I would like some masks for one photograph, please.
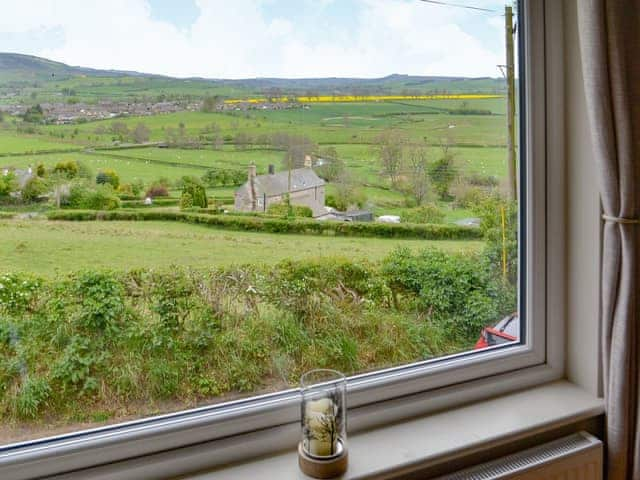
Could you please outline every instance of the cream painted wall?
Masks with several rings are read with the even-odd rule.
[[[599,346],[598,324],[599,300],[600,215],[600,204],[597,181],[597,174],[587,118],[578,40],[577,7],[580,0],[564,0],[564,26],[566,62],[565,67],[565,102],[566,120],[565,150],[567,162],[567,228],[568,232],[567,251],[567,332],[566,375],[569,380],[593,393],[598,394]]]

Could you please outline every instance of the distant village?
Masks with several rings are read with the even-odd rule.
[[[46,122],[59,125],[98,120],[110,119],[123,116],[147,116],[188,111],[200,111],[203,107],[203,101],[185,102],[181,101],[143,102],[110,101],[104,100],[96,103],[74,102],[62,102],[40,103]],[[214,108],[219,111],[272,110],[303,108],[302,104],[264,101],[266,102],[239,102],[229,103],[221,102],[216,104]],[[33,104],[14,104],[0,105],[0,111],[15,116],[24,115]]]

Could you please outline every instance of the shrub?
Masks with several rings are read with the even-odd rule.
[[[71,179],[77,177],[79,173],[79,169],[77,161],[70,160],[65,162],[58,162],[54,167],[52,171],[55,174],[59,174],[67,178]]]
[[[459,208],[472,208],[479,205],[488,197],[488,193],[480,187],[472,186],[468,184],[460,183],[454,187],[453,192],[455,199],[455,206]]]
[[[120,199],[114,194],[110,185],[102,185],[92,188],[82,183],[76,183],[70,189],[68,198],[65,204],[72,208],[90,209],[97,210],[113,210],[120,207]]]
[[[160,184],[151,185],[145,194],[145,196],[150,198],[163,197],[168,197],[169,195],[167,186]]]
[[[117,190],[119,186],[120,182],[119,176],[114,170],[110,169],[106,169],[99,172],[96,177],[96,184],[100,185],[107,184],[111,185],[113,189]]]
[[[477,173],[470,173],[465,178],[468,184],[476,186],[485,187],[495,187],[499,186],[499,178],[494,175],[485,175]]]
[[[26,202],[33,202],[37,200],[40,196],[46,194],[48,189],[46,182],[39,177],[35,176],[30,178],[27,182],[23,188],[21,192],[22,200]]]
[[[435,250],[425,250],[415,255],[407,249],[398,249],[384,261],[383,272],[395,296],[399,294],[410,294],[414,299],[414,307],[425,313],[433,321],[438,323],[451,335],[459,341],[469,345],[473,344],[483,327],[494,323],[515,309],[515,297],[509,289],[494,281],[483,266],[481,259],[473,255],[448,254]]]
[[[401,218],[403,222],[423,224],[438,224],[443,223],[445,215],[435,204],[427,204],[415,208],[403,210],[401,214]]]
[[[193,207],[193,200],[192,196],[188,193],[184,192],[186,193],[183,193],[180,199],[180,203],[179,205],[181,210],[183,210],[188,209]]]
[[[291,205],[291,209],[289,209],[289,206],[284,203],[277,203],[269,205],[267,212],[270,215],[285,217],[291,216],[296,217],[310,218],[313,217],[313,213],[310,207],[299,205]]]
[[[6,175],[0,174],[0,197],[7,197],[13,192],[17,190],[18,186],[17,181],[13,172],[8,172]]]
[[[183,184],[182,195],[188,194],[191,198],[191,206],[199,207],[203,208],[207,208],[208,204],[208,200],[206,195],[206,191],[204,187],[201,182],[197,178],[193,177],[183,177],[182,180]]]

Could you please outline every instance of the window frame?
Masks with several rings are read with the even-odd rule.
[[[521,231],[526,232],[526,241],[521,243],[521,264],[525,267],[524,308],[527,335],[521,345],[492,347],[481,352],[468,352],[349,377],[348,390],[350,431],[374,426],[558,379],[564,376],[565,252],[564,143],[563,99],[562,2],[551,0],[520,0],[521,82],[525,85],[520,100],[524,112],[519,145],[524,147],[526,169],[521,169],[521,185],[527,185],[519,202],[524,213]],[[297,388],[285,391],[48,438],[0,447],[0,478],[30,478],[76,470],[208,442],[215,448],[229,439],[262,431],[281,431],[281,438],[256,441],[240,453],[247,457],[268,453],[291,442],[295,436],[299,414],[299,402]]]

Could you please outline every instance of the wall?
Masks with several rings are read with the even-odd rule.
[[[568,236],[566,257],[567,265],[567,332],[566,375],[568,379],[592,393],[598,393],[599,347],[599,270],[600,248],[600,206],[595,162],[587,117],[578,39],[577,16],[578,0],[564,0],[564,27],[566,62],[565,67],[565,99],[566,123],[565,150],[567,162],[567,224]]]

